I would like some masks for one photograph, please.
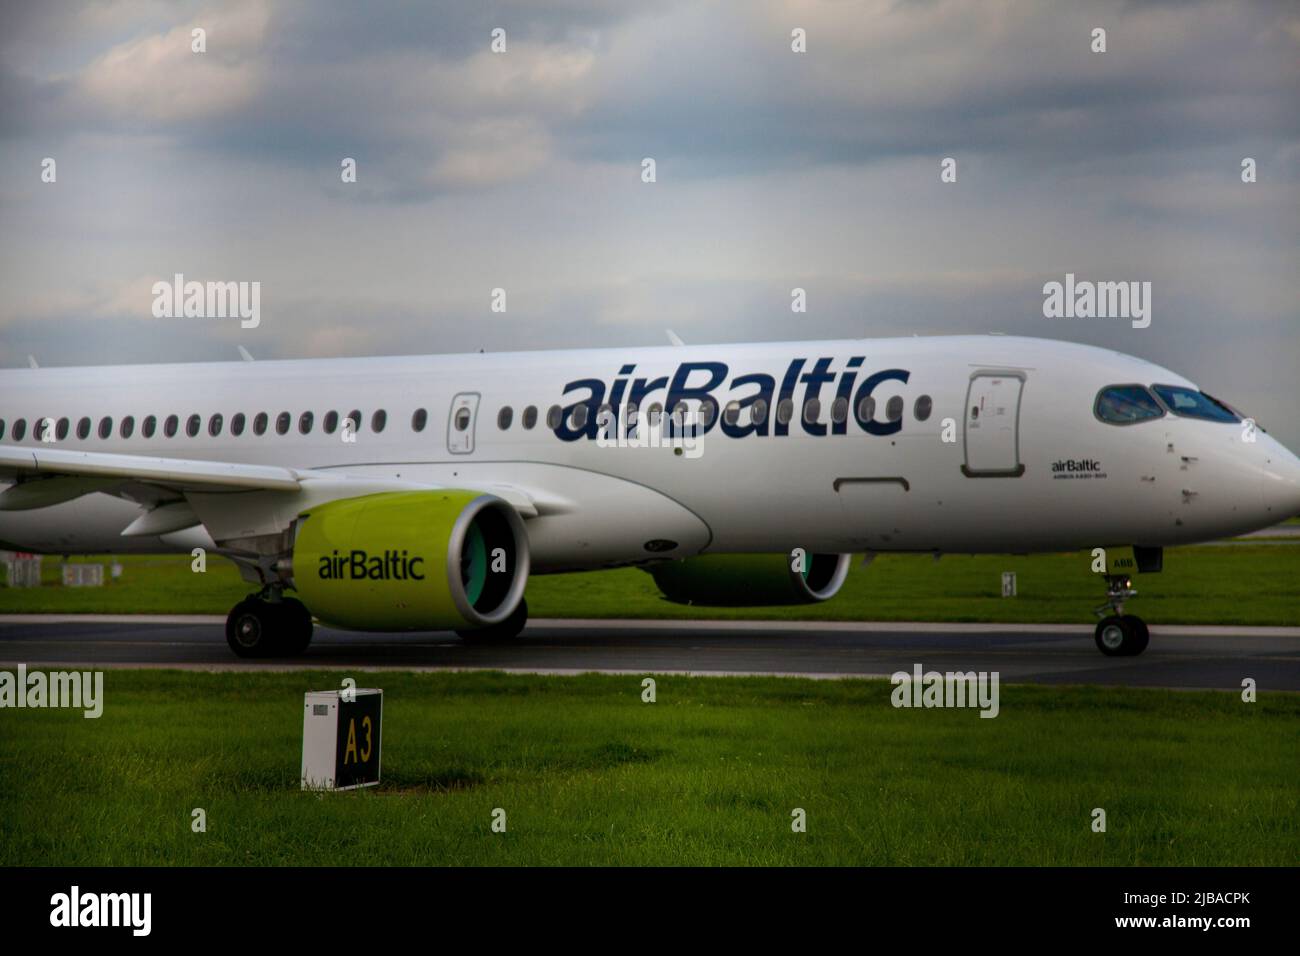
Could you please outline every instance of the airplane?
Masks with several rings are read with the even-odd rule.
[[[240,657],[290,656],[306,650],[316,622],[359,631],[456,630],[466,641],[509,641],[525,627],[528,575],[633,566],[647,570],[668,600],[693,604],[765,605],[825,601],[841,589],[854,553],[1028,553],[1110,548],[1132,557],[1106,566],[1094,642],[1108,656],[1140,655],[1150,641],[1147,624],[1126,610],[1133,571],[1160,571],[1164,547],[1222,538],[1265,528],[1300,512],[1300,460],[1247,417],[1168,369],[1116,351],[1051,340],[992,334],[752,344],[3,370],[0,381],[0,548],[39,553],[176,552],[225,556],[257,590],[233,608],[225,625],[229,646]]]

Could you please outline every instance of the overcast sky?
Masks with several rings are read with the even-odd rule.
[[[995,331],[1104,344],[1170,366],[1253,415],[1295,449],[1300,433],[1300,6],[1294,3],[842,2],[739,0],[732,2],[302,2],[164,3],[5,3],[0,10],[0,365],[56,365],[237,358],[237,344],[264,358],[663,343],[666,327],[695,343]],[[189,279],[261,282],[261,327],[241,330],[237,320],[153,318],[151,285],[180,271]],[[1043,317],[1043,284],[1071,272],[1083,280],[1152,282],[1152,323]],[[790,312],[791,288],[807,289],[807,314]],[[957,160],[957,183],[940,182],[942,158]],[[341,182],[342,158],[357,159],[357,183]],[[507,290],[507,313],[489,311],[495,287]],[[205,29],[207,53],[191,53],[192,28]],[[641,182],[643,157],[657,161],[657,183]],[[1258,182],[1242,183],[1242,158],[1256,160]],[[807,53],[791,52],[793,29],[806,30]],[[56,160],[57,182],[41,182],[43,158]],[[506,53],[490,51],[493,28],[506,31]],[[1106,29],[1106,53],[1090,51],[1095,27]]]

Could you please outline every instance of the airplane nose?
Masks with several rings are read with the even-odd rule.
[[[1263,502],[1270,515],[1281,521],[1300,514],[1300,459],[1276,441],[1270,441],[1263,470],[1262,485]]]

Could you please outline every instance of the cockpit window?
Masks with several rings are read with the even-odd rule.
[[[1164,412],[1160,405],[1147,389],[1140,385],[1117,385],[1104,388],[1098,394],[1095,405],[1095,414],[1103,421],[1116,424],[1130,424],[1162,417]]]
[[[1163,385],[1154,385],[1154,390],[1171,412],[1180,416],[1220,422],[1239,422],[1240,418],[1224,404],[1202,392],[1187,388]]]

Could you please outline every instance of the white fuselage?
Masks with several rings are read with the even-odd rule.
[[[1105,423],[1093,411],[1100,388],[1122,384],[1195,386],[1167,369],[1115,352],[1061,342],[995,335],[435,356],[6,370],[0,373],[1,444],[14,444],[13,425],[23,419],[27,433],[15,444],[36,446],[52,429],[59,449],[283,466],[452,487],[521,489],[539,504],[527,527],[535,572],[593,568],[706,552],[848,551],[1025,552],[1127,544],[1158,546],[1213,539],[1268,526],[1300,511],[1300,462],[1273,439],[1238,422],[1211,422],[1173,415],[1129,425]],[[52,552],[188,550],[194,534],[124,538],[120,531],[143,512],[129,500],[97,493],[49,507],[0,513],[0,547]],[[719,409],[689,455],[668,447],[611,447],[594,436],[602,405],[664,406],[675,380],[688,407],[712,396]],[[327,413],[347,414],[361,412],[354,442],[324,430]],[[769,387],[765,421],[754,423],[750,401]],[[805,421],[805,403],[814,396],[821,402],[814,421]],[[787,425],[778,423],[783,396],[794,410]],[[548,427],[549,408],[563,409],[560,429]],[[264,434],[253,434],[257,414],[269,417]],[[574,407],[587,404],[587,423],[575,422]],[[143,435],[146,416],[158,420],[153,437]],[[245,415],[243,434],[231,435],[232,420]],[[412,419],[422,408],[428,423],[416,432]],[[376,433],[372,417],[382,409],[387,425]],[[523,427],[528,407],[537,408],[536,425]],[[277,434],[277,417],[288,412],[289,429]],[[125,417],[134,419],[131,437],[120,435]],[[167,438],[166,419],[174,414],[179,428]],[[200,426],[191,438],[185,426],[195,414]],[[91,422],[87,438],[77,436],[81,419]],[[862,398],[875,401],[864,423]],[[727,420],[731,400],[743,406]]]

